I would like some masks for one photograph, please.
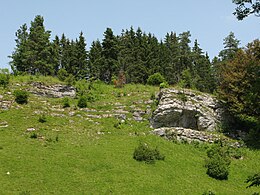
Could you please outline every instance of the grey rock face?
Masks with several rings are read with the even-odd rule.
[[[222,109],[220,107],[216,99],[211,96],[211,95],[194,92],[187,90],[165,89],[160,92],[159,97],[159,104],[156,110],[155,110],[151,119],[151,124],[153,128],[168,127],[180,127],[192,129],[202,131],[213,131],[216,129],[219,122]]]
[[[50,85],[48,86],[41,83],[32,83],[32,88],[28,90],[32,93],[40,96],[44,96],[56,98],[69,97],[74,98],[76,95],[76,91],[74,87],[63,85],[58,84],[54,85]]]

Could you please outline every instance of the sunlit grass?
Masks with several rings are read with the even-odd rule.
[[[0,194],[18,194],[24,192],[32,194],[203,194],[203,192],[211,190],[217,194],[251,194],[259,188],[246,189],[245,179],[260,169],[260,152],[243,149],[243,159],[232,160],[229,178],[225,181],[219,181],[208,177],[204,163],[207,145],[196,146],[171,142],[151,134],[149,121],[137,122],[132,119],[132,111],[136,109],[146,109],[144,102],[150,100],[151,94],[159,91],[158,87],[139,85],[128,85],[120,89],[101,83],[95,83],[92,92],[97,96],[97,100],[88,104],[88,109],[96,110],[92,112],[77,108],[77,99],[70,99],[71,107],[62,109],[62,99],[47,98],[30,95],[28,104],[20,106],[14,103],[10,110],[0,110],[0,122],[6,122],[8,127],[0,128]],[[166,158],[151,165],[136,161],[132,158],[134,150],[141,141],[157,148]],[[120,120],[115,117],[99,118],[91,118],[86,115],[101,115],[105,113],[112,114],[117,110],[122,109],[124,105],[123,110],[128,111],[126,120],[118,126]],[[42,111],[46,114],[46,122],[42,123],[38,121]],[[28,82],[25,78],[18,78],[11,82]],[[37,138],[30,138],[33,133],[37,134]],[[28,128],[33,128],[36,130],[29,133]],[[0,89],[0,94],[6,93],[2,89]]]

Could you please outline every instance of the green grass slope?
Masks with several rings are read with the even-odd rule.
[[[207,191],[212,191],[217,194],[244,195],[259,191],[259,188],[246,189],[245,179],[260,169],[260,152],[246,149],[241,149],[243,153],[243,159],[237,160],[232,160],[229,178],[225,181],[220,181],[210,178],[206,173],[206,169],[203,165],[206,157],[205,145],[196,147],[192,145],[174,143],[150,134],[150,126],[148,120],[140,122],[133,120],[132,115],[135,110],[145,110],[149,108],[154,109],[152,103],[146,103],[150,98],[152,94],[157,92],[159,88],[139,85],[127,85],[121,89],[117,89],[111,86],[100,83],[95,83],[93,93],[96,100],[88,105],[87,109],[76,108],[77,100],[71,99],[71,108],[62,108],[62,99],[39,97],[31,94],[27,105],[19,105],[14,102],[9,110],[0,110],[0,194],[202,194]],[[157,147],[166,158],[164,161],[158,161],[154,164],[147,164],[133,160],[133,153],[140,141],[147,143],[153,147]],[[19,88],[27,88],[28,80],[22,80],[15,79],[9,89],[0,89],[0,93],[3,97],[2,100],[14,100],[13,94],[7,93]],[[122,123],[114,116],[108,114],[126,114],[127,120]],[[46,123],[41,123],[37,120],[44,113],[46,117]],[[22,86],[15,82],[24,82]],[[143,118],[148,118],[149,114],[145,114]],[[31,133],[28,128],[35,128]]]

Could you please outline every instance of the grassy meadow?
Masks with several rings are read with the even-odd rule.
[[[207,176],[204,164],[208,145],[204,144],[198,145],[171,142],[151,134],[151,130],[148,119],[152,113],[143,114],[144,121],[137,122],[133,118],[133,113],[137,110],[145,111],[154,109],[155,105],[149,98],[159,91],[158,87],[139,85],[127,85],[123,88],[116,88],[112,85],[108,85],[98,82],[93,84],[93,88],[91,91],[92,101],[88,102],[87,108],[81,109],[77,107],[77,99],[70,99],[70,107],[63,108],[62,99],[42,97],[30,94],[28,104],[20,105],[14,102],[8,110],[0,109],[0,194],[6,195],[11,194],[179,194],[202,194],[211,191],[218,195],[245,195],[260,191],[259,187],[254,187],[247,189],[245,181],[248,176],[260,171],[260,151],[256,151],[245,148],[240,149],[243,154],[243,159],[232,159],[228,180],[220,181]],[[140,142],[144,142],[154,147],[158,147],[159,151],[166,156],[165,161],[158,161],[154,164],[148,164],[133,160],[133,152]],[[58,82],[54,79],[21,76],[12,79],[10,86],[6,89],[0,88],[0,94],[3,100],[14,100],[13,91],[17,89],[28,89],[30,82],[40,81],[50,84]],[[44,115],[46,122],[39,122],[39,118]],[[122,114],[127,117],[124,121],[120,118]]]

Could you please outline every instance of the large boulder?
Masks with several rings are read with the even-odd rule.
[[[193,91],[185,89],[177,90],[179,89],[162,89],[159,95],[159,104],[157,108],[153,113],[151,120],[151,124],[153,128],[168,127],[180,127],[187,128],[195,130],[204,131],[214,131],[217,127],[221,118],[222,110],[217,100],[211,95]]]

